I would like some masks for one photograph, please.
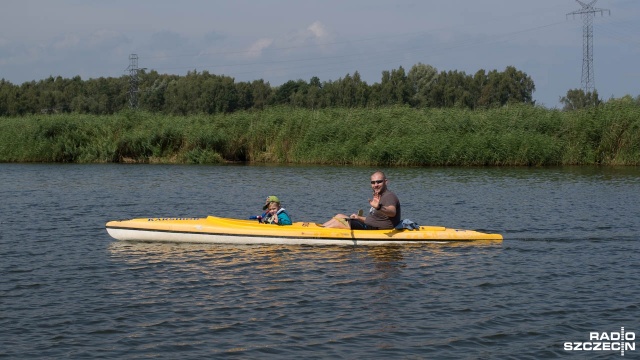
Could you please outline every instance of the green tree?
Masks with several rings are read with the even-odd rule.
[[[311,109],[315,109],[319,107],[321,103],[322,94],[323,90],[323,86],[318,77],[315,76],[310,79],[307,94],[306,103],[306,107]]]
[[[501,106],[510,103],[515,103],[534,104],[533,97],[533,93],[535,90],[535,85],[532,79],[525,73],[516,69],[514,66],[508,66],[503,73],[503,77],[500,83],[501,87],[501,92],[503,95]]]
[[[163,112],[165,105],[165,95],[167,90],[168,84],[168,80],[164,78],[157,78],[153,83],[153,84],[140,94],[139,99],[141,106],[142,107],[151,112]]]
[[[397,70],[395,69],[390,72],[388,71],[383,71],[380,84],[372,87],[372,99],[375,105],[380,106],[385,106],[403,104],[409,103],[411,85],[408,80],[404,69],[401,65]]]
[[[597,91],[589,92],[585,93],[583,89],[572,89],[568,90],[566,96],[560,98],[560,103],[564,105],[562,110],[568,111],[582,109],[594,106],[597,106],[601,104],[601,100],[599,99]]]
[[[293,94],[294,94],[299,90],[301,85],[299,81],[290,80],[278,87],[275,92],[274,100],[276,104],[281,105],[290,103]]]
[[[288,101],[289,105],[296,107],[305,107],[307,102],[307,94],[309,86],[304,80],[300,79],[296,81],[295,91],[289,95],[289,99]]]
[[[253,108],[258,109],[263,109],[272,102],[274,95],[273,90],[268,82],[264,82],[264,79],[255,80],[251,83],[252,91],[253,104]]]
[[[13,108],[14,104],[15,104],[14,100],[16,96],[17,92],[17,86],[13,85],[11,82],[7,81],[4,78],[0,80],[0,116],[15,116],[16,114]]]
[[[238,105],[238,99],[237,90],[233,78],[225,76],[217,76],[210,76],[203,82],[201,96],[204,106],[203,111],[209,114],[222,113],[226,113],[235,111]]]
[[[362,107],[366,106],[368,99],[368,87],[366,82],[362,81],[360,74],[356,71],[352,77],[349,73],[343,78],[338,80],[333,84],[333,88],[337,91],[336,96],[336,105],[342,107]]]
[[[360,75],[357,70],[354,74],[352,79],[354,88],[355,88],[354,106],[361,107],[365,107],[369,104],[370,88],[366,82],[362,80]]]
[[[486,75],[484,81],[482,78],[482,73],[476,73],[474,80],[475,85],[479,87],[479,95],[476,102],[476,106],[483,107],[503,106],[512,103],[536,104],[533,100],[533,93],[535,90],[535,85],[532,79],[525,73],[516,69],[512,66],[508,66],[503,73],[493,69]]]
[[[167,85],[165,102],[166,104],[166,112],[170,114],[181,115],[187,115],[191,109],[190,106],[191,99],[190,94],[188,91],[188,84],[183,77],[178,79],[173,80]]]
[[[320,107],[325,108],[329,107],[338,106],[340,90],[341,83],[337,81],[327,81],[323,83],[322,88],[321,96],[319,104]]]
[[[466,107],[470,108],[473,107],[473,96],[470,91],[472,81],[470,77],[463,72],[453,71],[443,71],[434,79],[427,97],[427,105],[430,107]]]
[[[251,84],[248,82],[240,82],[235,84],[235,91],[237,95],[237,108],[240,110],[246,110],[250,109],[253,105],[253,97]]]
[[[419,108],[425,107],[429,105],[428,97],[438,75],[437,69],[432,66],[419,63],[414,65],[413,65],[408,74],[407,79],[409,83],[410,93],[409,92],[411,106]]]

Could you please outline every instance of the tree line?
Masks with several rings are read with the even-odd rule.
[[[440,71],[429,65],[418,63],[407,72],[403,67],[383,72],[379,83],[367,84],[357,71],[333,81],[323,81],[314,76],[308,82],[303,80],[291,80],[279,86],[273,86],[261,79],[248,82],[236,82],[232,77],[212,74],[207,71],[189,71],[185,76],[161,74],[154,70],[148,71],[140,70],[135,83],[127,76],[82,80],[80,76],[70,78],[54,77],[15,85],[5,79],[0,80],[0,116],[22,116],[41,113],[73,113],[103,115],[116,113],[132,105],[132,90],[137,89],[133,103],[141,110],[168,115],[212,114],[229,113],[242,110],[263,110],[266,106],[285,105],[309,109],[337,107],[352,108],[371,108],[398,105],[403,105],[415,108],[465,108],[470,109],[500,107],[509,104],[536,104],[532,97],[535,87],[533,80],[525,73],[511,66],[502,71],[490,71],[480,70],[471,76],[461,71]],[[579,108],[600,103],[596,94],[580,94],[581,90],[571,90],[561,100],[567,109]]]

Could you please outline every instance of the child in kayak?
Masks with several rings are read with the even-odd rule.
[[[284,225],[293,225],[290,217],[284,208],[281,207],[279,199],[275,196],[269,196],[266,200],[263,210],[266,210],[262,217],[261,222],[269,224]]]

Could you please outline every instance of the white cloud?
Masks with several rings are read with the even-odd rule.
[[[307,28],[308,30],[312,32],[315,37],[320,40],[324,39],[328,37],[328,34],[324,26],[321,22],[317,21],[316,21]]]
[[[247,55],[250,57],[259,57],[262,53],[263,50],[267,48],[273,43],[273,39],[263,38],[255,42],[249,47],[247,51]]]

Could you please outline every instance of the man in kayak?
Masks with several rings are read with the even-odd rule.
[[[266,210],[262,217],[260,221],[264,223],[280,225],[293,225],[290,217],[284,208],[281,207],[279,199],[275,196],[268,196],[262,210]]]
[[[368,230],[391,229],[397,226],[401,220],[401,209],[398,197],[391,191],[387,189],[388,180],[382,171],[377,171],[371,175],[371,185],[373,192],[373,198],[369,200],[370,208],[369,212],[366,217],[359,214],[354,214],[347,216],[343,214],[339,214],[323,224],[322,227],[335,228],[343,228],[355,230]]]

